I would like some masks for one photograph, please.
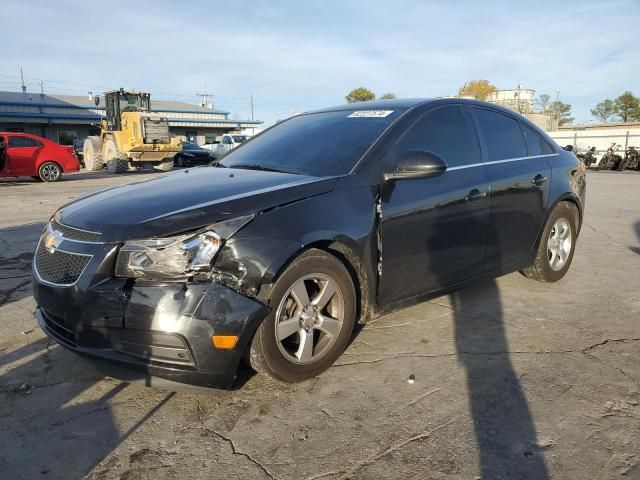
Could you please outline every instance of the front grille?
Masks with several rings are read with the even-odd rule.
[[[143,140],[145,144],[171,144],[171,139],[168,123],[166,119],[149,117],[143,117]]]
[[[67,226],[60,223],[54,219],[51,222],[51,228],[58,231],[62,233],[65,238],[71,240],[89,242],[98,242],[100,239],[100,233],[88,231],[83,230]]]
[[[62,286],[69,286],[74,284],[78,279],[90,261],[92,256],[69,253],[57,250],[51,253],[45,248],[41,241],[38,246],[34,260],[34,267],[40,279],[46,282]]]

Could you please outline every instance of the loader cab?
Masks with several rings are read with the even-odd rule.
[[[122,130],[122,123],[121,114],[125,112],[137,112],[146,113],[150,112],[150,94],[137,92],[126,92],[122,89],[105,93],[105,104],[107,129],[111,131],[118,131]]]

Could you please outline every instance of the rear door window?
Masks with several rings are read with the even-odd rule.
[[[481,162],[479,146],[477,137],[471,125],[465,116],[461,107],[457,106],[447,106],[428,112],[409,128],[405,135],[401,137],[396,147],[397,153],[407,150],[424,150],[437,154],[447,163],[448,167],[462,166]]]
[[[474,108],[480,133],[483,137],[488,161],[495,161],[520,158],[527,156],[527,151],[524,136],[519,124],[515,119],[501,113],[486,109],[480,108]]]
[[[28,137],[14,136],[9,136],[8,146],[12,148],[24,148],[37,147],[41,147],[44,145],[39,141],[35,140]]]
[[[524,132],[529,156],[538,156],[542,154],[542,148],[541,144],[542,140],[538,134],[531,129],[525,125],[521,124]]]

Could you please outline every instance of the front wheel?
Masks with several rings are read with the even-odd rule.
[[[520,273],[531,279],[544,282],[555,282],[561,279],[569,269],[574,254],[577,237],[578,221],[578,210],[573,204],[566,202],[561,202],[555,208],[551,214],[543,231],[534,263]]]
[[[250,364],[256,371],[286,382],[299,382],[317,375],[330,367],[346,348],[355,323],[356,307],[355,289],[347,269],[336,257],[320,250],[312,249],[295,259],[275,283],[270,298],[271,311],[261,324],[251,343],[249,353]]]
[[[47,182],[56,182],[61,178],[62,174],[62,169],[57,163],[53,162],[44,162],[40,167],[38,171],[38,176],[42,181]]]

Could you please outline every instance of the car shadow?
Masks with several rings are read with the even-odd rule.
[[[0,308],[10,303],[24,299],[31,294],[31,266],[35,249],[45,223],[39,222],[13,227],[0,228]]]
[[[44,478],[82,478],[99,464],[117,447],[139,428],[174,396],[174,392],[150,392],[148,405],[125,430],[117,423],[112,410],[114,403],[120,403],[130,385],[125,382],[105,382],[97,385],[104,377],[87,362],[78,361],[78,357],[44,337],[0,357],[0,365],[3,373],[0,377],[0,469],[3,478],[21,479]]]

